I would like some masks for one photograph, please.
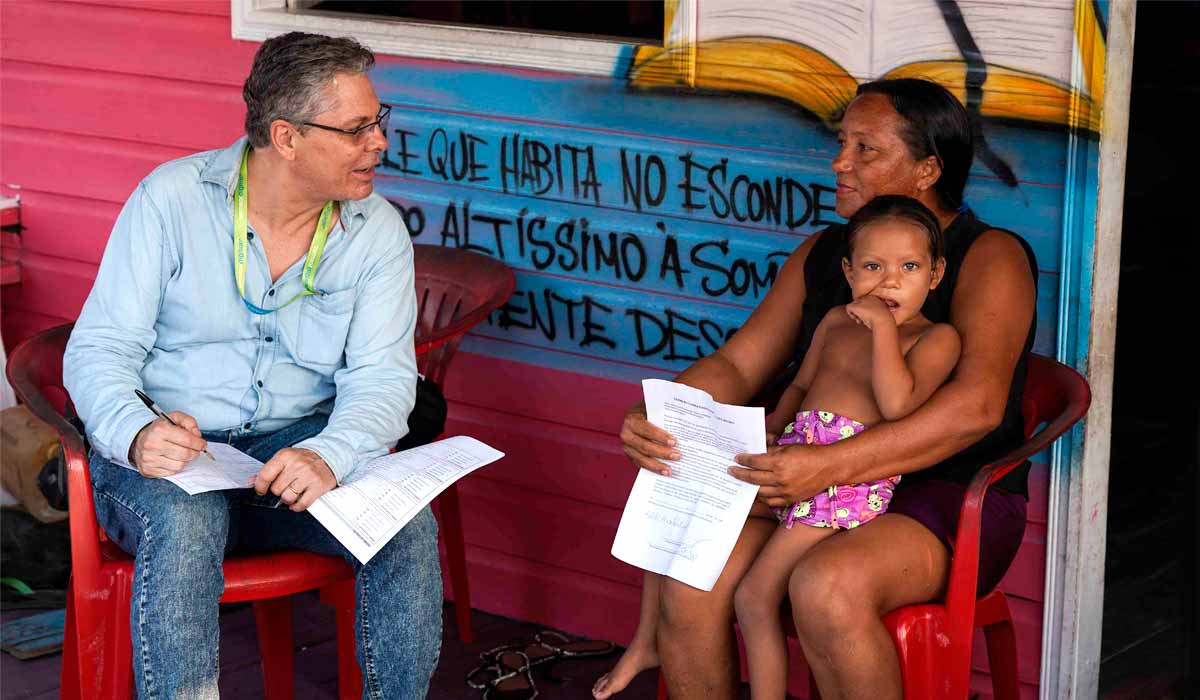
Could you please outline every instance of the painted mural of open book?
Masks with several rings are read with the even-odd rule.
[[[666,47],[639,47],[629,78],[633,86],[683,86],[764,94],[797,103],[830,125],[837,122],[861,82],[881,78],[920,77],[941,83],[982,116],[1057,124],[1099,131],[1105,59],[1104,29],[1093,0],[1024,0],[1018,3],[994,0],[771,0],[749,3],[742,0],[682,0],[668,3]]]

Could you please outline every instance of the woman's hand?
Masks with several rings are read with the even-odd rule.
[[[647,418],[644,405],[640,403],[628,411],[624,418],[620,432],[620,436],[625,454],[637,466],[668,477],[671,472],[669,466],[658,460],[678,460],[680,456],[675,447],[675,439],[667,432],[649,422]]]
[[[728,472],[739,480],[760,486],[756,500],[773,507],[783,507],[809,498],[838,482],[830,472],[827,446],[797,444],[769,447],[765,454],[738,454],[735,460],[741,467],[731,467]]]

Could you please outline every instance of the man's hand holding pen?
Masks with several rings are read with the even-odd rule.
[[[191,416],[178,411],[173,411],[149,423],[139,431],[129,450],[129,461],[146,478],[159,478],[175,474],[205,449],[207,444],[201,437],[201,432],[195,419]]]

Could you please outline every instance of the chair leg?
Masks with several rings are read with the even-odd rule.
[[[465,547],[459,498],[457,484],[451,484],[437,499],[441,523],[441,530],[445,543],[452,587],[454,595],[455,610],[460,639],[468,644],[474,641],[466,564]]]
[[[268,700],[289,700],[294,697],[294,662],[292,610],[290,597],[285,596],[254,601],[253,607],[256,624],[265,695]]]
[[[977,602],[976,624],[983,628],[988,656],[994,696],[996,700],[1018,700],[1020,695],[1015,627],[1004,594],[997,592],[992,592]]]
[[[985,627],[984,630],[994,696],[995,700],[1019,700],[1020,694],[1015,629],[1012,619]]]
[[[66,596],[66,606],[62,655],[62,664],[60,676],[60,700],[82,700],[82,694],[80,684],[79,665],[73,582],[68,585]]]
[[[338,700],[359,700],[362,695],[362,678],[355,652],[355,583],[351,580],[336,583],[321,590],[321,600],[335,608],[335,615],[338,665]]]

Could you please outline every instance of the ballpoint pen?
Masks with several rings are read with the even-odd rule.
[[[181,427],[177,423],[168,416],[150,397],[140,390],[135,388],[134,391],[138,398],[157,416],[166,420],[171,424],[177,427]],[[211,460],[216,461],[213,456],[206,448],[201,451]]]

